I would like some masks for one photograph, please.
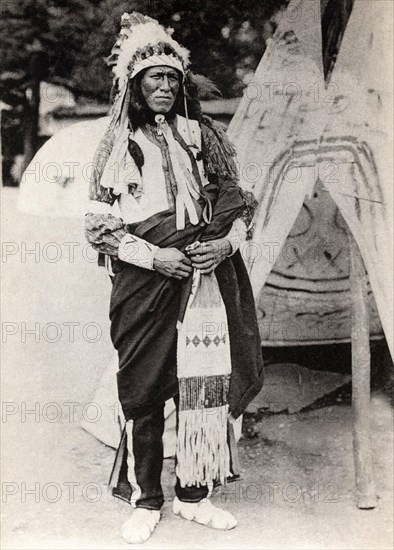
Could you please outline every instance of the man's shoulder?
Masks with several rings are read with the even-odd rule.
[[[178,130],[186,139],[191,132],[190,138],[201,148],[207,173],[210,174],[215,174],[221,177],[238,180],[238,173],[235,160],[236,156],[235,148],[230,141],[226,133],[226,127],[203,113],[199,121],[192,119],[187,119],[181,115],[177,115],[177,122]]]
[[[189,133],[191,133],[190,139],[191,137],[192,142],[197,143],[201,146],[201,129],[200,125],[198,121],[193,119],[188,119],[178,114],[177,117],[177,128],[181,135],[188,141]]]
[[[226,126],[220,122],[216,121],[206,114],[203,113],[201,116],[201,127],[206,131],[212,131],[216,134],[227,139],[226,134]]]
[[[204,158],[206,162],[208,173],[216,173],[225,177],[237,178],[237,170],[235,161],[236,153],[233,145],[226,134],[226,127],[222,124],[203,114],[201,118],[202,150]]]

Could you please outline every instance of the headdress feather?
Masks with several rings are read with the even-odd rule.
[[[173,29],[169,28],[166,29],[156,20],[138,13],[137,11],[130,14],[124,13],[121,20],[121,31],[117,40],[107,61],[112,68],[115,77],[120,83],[124,83],[126,79],[130,78],[136,70],[136,66],[144,60],[150,61],[148,58],[164,54],[163,48],[167,47],[171,53],[167,54],[166,61],[169,63],[173,62],[183,73],[190,63],[189,58],[189,51],[172,38]]]

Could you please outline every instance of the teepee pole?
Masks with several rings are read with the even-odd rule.
[[[367,277],[363,261],[357,243],[348,229],[350,252],[350,283],[351,307],[352,377],[353,438],[353,447],[356,484],[356,498],[358,508],[365,509],[375,508],[377,504],[370,440],[370,354],[369,331],[369,316],[367,296]]]

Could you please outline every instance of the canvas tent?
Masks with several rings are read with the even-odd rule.
[[[392,73],[388,57],[381,52],[392,51],[390,28],[393,5],[385,0],[370,2],[355,0],[330,80],[324,79],[320,0],[292,0],[285,11],[231,123],[228,132],[237,148],[242,186],[254,193],[259,203],[252,242],[244,248],[259,313],[263,344],[269,345],[343,341],[350,338],[348,259],[347,227],[356,239],[366,266],[372,291],[369,295],[372,336],[379,336],[381,323],[391,351],[393,326],[391,306],[393,302],[392,223],[392,105],[391,101]]]
[[[336,317],[348,314],[347,334],[352,343],[352,384],[354,460],[358,508],[373,509],[377,503],[369,436],[370,408],[370,331],[380,330],[371,293],[368,305],[367,273],[379,316],[390,350],[393,355],[393,187],[392,152],[393,124],[392,101],[392,36],[393,4],[384,0],[355,1],[331,75],[324,71],[320,6],[340,5],[340,0],[291,0],[256,71],[252,88],[247,89],[228,131],[237,148],[242,187],[255,193],[258,203],[252,242],[245,244],[244,254],[248,259],[248,269],[261,319],[270,330],[280,320],[282,324],[282,344],[289,340],[287,329],[289,324],[309,328],[302,320],[309,314],[309,326],[321,326],[322,330],[316,339],[331,340],[324,325],[328,304],[339,300],[333,311]],[[299,246],[311,249],[311,243],[329,259],[328,268],[323,270]],[[297,261],[282,261],[289,235],[300,238],[293,251]],[[269,273],[278,299],[269,301],[272,307],[270,312],[265,311]],[[297,310],[280,297],[297,296],[299,310],[289,323],[288,313]],[[342,329],[334,326],[333,341],[346,337],[346,324]],[[298,331],[293,343],[304,344],[306,339]],[[328,252],[325,238],[333,238],[334,251]],[[343,265],[334,262],[344,250],[347,256]],[[311,201],[322,196],[323,200],[315,203],[315,213],[311,208]],[[334,204],[338,210],[338,216],[328,215]],[[263,332],[263,343],[272,343]],[[341,231],[347,240],[340,241]],[[318,224],[310,223],[314,216]]]

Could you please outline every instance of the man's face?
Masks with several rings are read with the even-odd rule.
[[[180,77],[178,72],[174,69],[167,66],[152,67],[147,69],[141,81],[141,90],[144,98],[148,106],[153,112],[165,114],[170,111],[173,106],[179,90],[180,84]]]

